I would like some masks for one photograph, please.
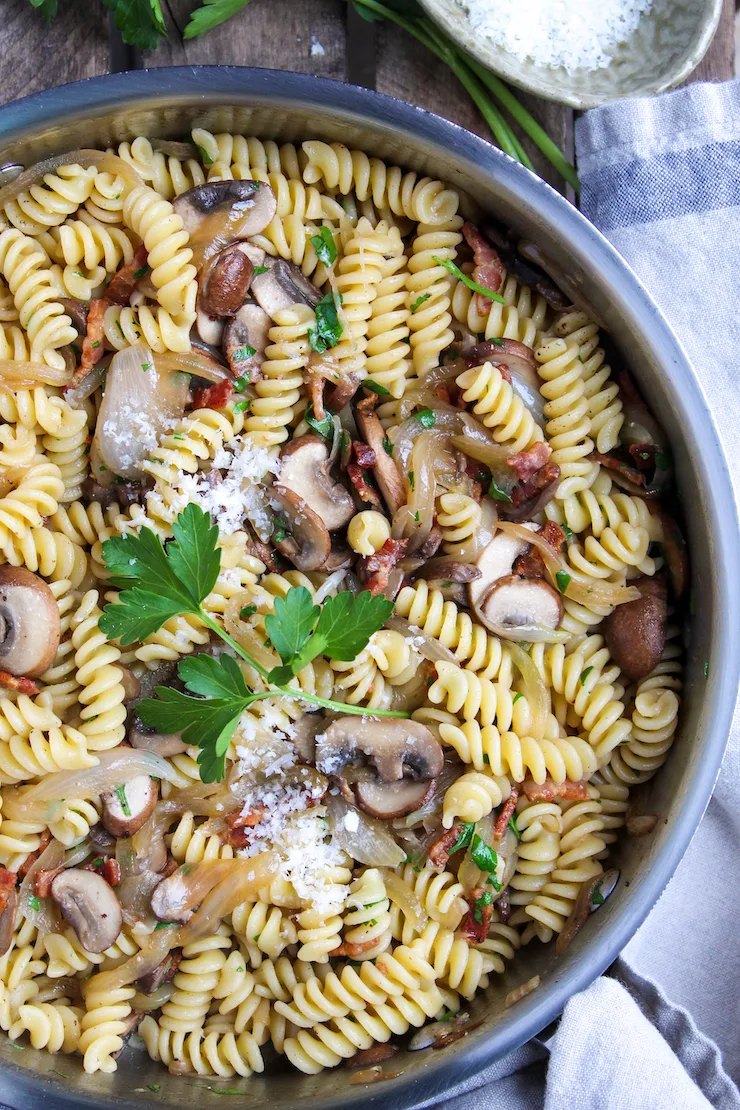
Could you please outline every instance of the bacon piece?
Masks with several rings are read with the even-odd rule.
[[[18,875],[24,879],[30,869],[51,841],[51,833],[47,828],[41,835],[39,848],[28,856],[24,862],[18,869]]]
[[[550,546],[556,554],[559,554],[563,545],[566,541],[566,535],[561,526],[554,521],[548,520],[544,528],[540,530],[540,535]]]
[[[463,826],[458,824],[443,833],[429,848],[427,854],[427,858],[437,870],[444,871],[449,859],[450,852],[462,834]]]
[[[536,548],[530,547],[529,551],[517,557],[512,568],[512,574],[528,578],[535,578],[546,579],[546,569],[541,553]]]
[[[113,277],[105,291],[105,300],[111,304],[127,307],[138,279],[135,275],[148,266],[148,254],[143,244],[137,250],[131,262],[122,266]]]
[[[234,392],[233,384],[225,379],[219,382],[195,390],[193,394],[193,409],[221,409],[226,406]]]
[[[469,367],[475,367],[487,362],[495,364],[503,379],[511,385],[512,377],[511,372],[507,364],[501,360],[501,346],[491,341],[478,343],[463,354],[463,359]]]
[[[642,442],[644,443],[632,444],[627,449],[629,454],[634,461],[636,468],[641,472],[645,471],[651,474],[654,472],[656,464],[655,459],[659,452],[659,448],[655,444],[648,442]]]
[[[43,869],[36,872],[34,876],[34,894],[41,899],[49,896],[52,883],[55,878],[64,868],[59,867],[47,870]]]
[[[182,958],[182,950],[178,949],[168,953],[161,964],[135,981],[135,985],[143,994],[151,995],[161,986],[174,978]]]
[[[0,670],[0,687],[33,697],[39,693],[39,689],[37,685],[33,680],[23,676],[17,676],[5,671]]]
[[[510,819],[515,811],[519,793],[518,787],[513,787],[510,796],[506,801],[496,821],[493,832],[493,836],[494,840],[501,840],[507,831]]]
[[[611,455],[598,452],[592,452],[588,458],[598,462],[603,466],[607,468],[618,472],[626,479],[639,486],[646,486],[646,476],[644,472]]]
[[[523,518],[521,513],[532,515],[543,508],[546,503],[553,498],[560,476],[560,469],[558,465],[549,461],[526,482],[519,482],[512,487],[510,494],[513,508],[520,511],[519,520]]]
[[[121,870],[120,865],[116,859],[111,857],[105,860],[102,867],[102,875],[105,880],[110,886],[114,887],[119,885],[121,881]]]
[[[18,874],[0,867],[0,914],[4,911],[7,905],[10,892],[15,888],[18,876]]]
[[[380,497],[376,490],[370,486],[365,476],[365,473],[360,465],[356,463],[349,463],[347,466],[347,474],[362,501],[370,504],[379,511],[382,507],[382,502]]]
[[[397,540],[389,538],[378,552],[363,559],[363,571],[366,576],[365,583],[367,587],[373,595],[383,592],[388,584],[391,571],[405,555],[409,540],[405,538]]]
[[[104,299],[98,298],[91,300],[87,320],[87,327],[82,346],[81,362],[65,389],[69,390],[75,388],[89,373],[103,356],[105,352],[104,337],[104,315],[109,303]]]
[[[497,252],[473,224],[465,223],[461,229],[466,242],[473,252],[474,266],[473,277],[476,283],[483,286],[493,292],[498,292],[501,283],[504,266]],[[484,294],[476,293],[476,310],[478,315],[486,317],[490,314],[492,303],[491,299]]]
[[[326,400],[326,406],[336,413],[339,413],[352,399],[357,391],[359,384],[359,379],[358,375],[350,373],[341,377]]]
[[[377,457],[374,449],[360,441],[352,440],[351,445],[357,465],[363,469],[371,469],[377,465]]]
[[[332,951],[332,955],[339,956],[345,956],[351,959],[355,959],[373,947],[377,944],[377,939],[369,939],[357,943],[345,942],[337,948]]]
[[[261,822],[266,812],[266,807],[262,805],[257,805],[247,813],[232,814],[226,817],[227,825],[232,829],[247,827],[254,827]]]
[[[548,461],[552,453],[552,449],[543,442],[537,442],[530,448],[510,457],[506,461],[506,465],[511,467],[515,472],[519,481],[524,482],[530,479],[542,469]]]
[[[536,784],[532,778],[526,778],[522,784],[522,788],[529,801],[539,801],[550,802],[557,798],[562,798],[566,800],[588,800],[590,796],[588,785],[585,781],[581,780],[575,782],[567,779],[562,783],[556,783],[548,776],[542,784]]]
[[[493,901],[488,905],[479,905],[477,909],[481,920],[477,920],[475,915],[476,907],[476,901],[486,893],[493,893],[485,888],[476,888],[468,898],[470,908],[463,919],[460,928],[461,935],[472,945],[479,944],[486,939],[493,912]]]

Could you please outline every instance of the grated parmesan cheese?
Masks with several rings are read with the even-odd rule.
[[[637,29],[641,18],[652,7],[654,0],[456,0],[456,4],[467,14],[472,30],[516,57],[555,68],[561,67],[570,73],[580,69],[593,70],[606,67],[612,62],[615,49],[627,41]]]

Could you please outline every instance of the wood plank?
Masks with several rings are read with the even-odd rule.
[[[707,53],[698,67],[688,79],[687,84],[699,81],[722,81],[731,79],[735,74],[735,0],[724,0],[722,15],[716,33]]]
[[[256,3],[200,39],[183,41],[182,34],[193,6],[193,0],[169,0],[168,28],[170,37],[153,52],[144,52],[143,59],[144,66],[161,66],[191,64],[227,64],[300,71],[343,80],[345,76],[345,27],[342,0],[272,0],[268,3]]]
[[[377,89],[432,111],[491,141],[491,134],[485,121],[456,77],[443,63],[400,28],[384,23],[378,32]],[[569,109],[523,93],[517,93],[519,99],[571,159],[573,152],[573,112]],[[563,183],[531,141],[516,127],[516,131],[533,163],[537,173],[560,189],[564,188]]]
[[[2,20],[0,24],[0,51],[3,79],[0,88],[0,103],[4,103],[54,86],[107,72],[109,56],[107,15],[99,3],[81,3],[77,0],[61,0],[58,13],[51,27],[47,26],[42,16],[29,5],[28,0],[2,0]]]

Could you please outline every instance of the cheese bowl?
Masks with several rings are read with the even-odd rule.
[[[309,136],[339,142],[451,183],[521,235],[535,241],[583,293],[608,328],[619,356],[629,366],[653,410],[659,412],[673,447],[692,560],[695,600],[687,644],[685,701],[674,756],[649,785],[648,810],[661,816],[653,835],[623,842],[616,857],[621,874],[618,889],[558,960],[550,949],[533,945],[468,1008],[476,1027],[443,1051],[401,1051],[393,1060],[394,1077],[372,1088],[352,1082],[353,1072],[342,1067],[310,1076],[297,1073],[280,1057],[248,1080],[170,1074],[133,1045],[126,1050],[115,1073],[85,1075],[78,1057],[53,1056],[27,1048],[20,1052],[0,1033],[0,1102],[15,1110],[114,1107],[123,1110],[223,1107],[225,1094],[243,1108],[289,1110],[297,1105],[324,1110],[362,1106],[411,1108],[448,1095],[459,1085],[528,1040],[559,1016],[567,1000],[607,968],[655,904],[686,848],[710,798],[723,755],[737,685],[740,650],[740,599],[732,581],[739,534],[727,467],[701,389],[680,346],[645,289],[600,234],[553,189],[484,141],[429,113],[361,89],[303,75],[226,67],[193,68],[120,73],[48,91],[0,110],[0,168],[30,164],[63,151],[92,146],[105,148],[141,135],[181,139],[195,126],[298,143]],[[540,986],[507,1009],[506,994],[536,975]]]

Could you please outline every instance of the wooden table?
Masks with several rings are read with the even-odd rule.
[[[300,71],[365,85],[434,111],[488,138],[486,125],[455,77],[411,37],[395,26],[371,24],[359,18],[342,0],[254,0],[244,12],[198,41],[183,42],[181,33],[196,0],[164,0],[171,37],[156,50],[140,54],[122,44],[99,0],[60,0],[57,18],[50,30],[27,0],[2,0],[3,21],[0,27],[0,103],[69,81],[125,69],[183,64],[236,64]],[[691,80],[724,80],[734,76],[734,0],[725,0],[722,20],[710,50]],[[573,113],[570,109],[522,94],[523,101],[570,158],[573,150]],[[523,143],[540,173],[559,187],[562,183],[527,140]]]

